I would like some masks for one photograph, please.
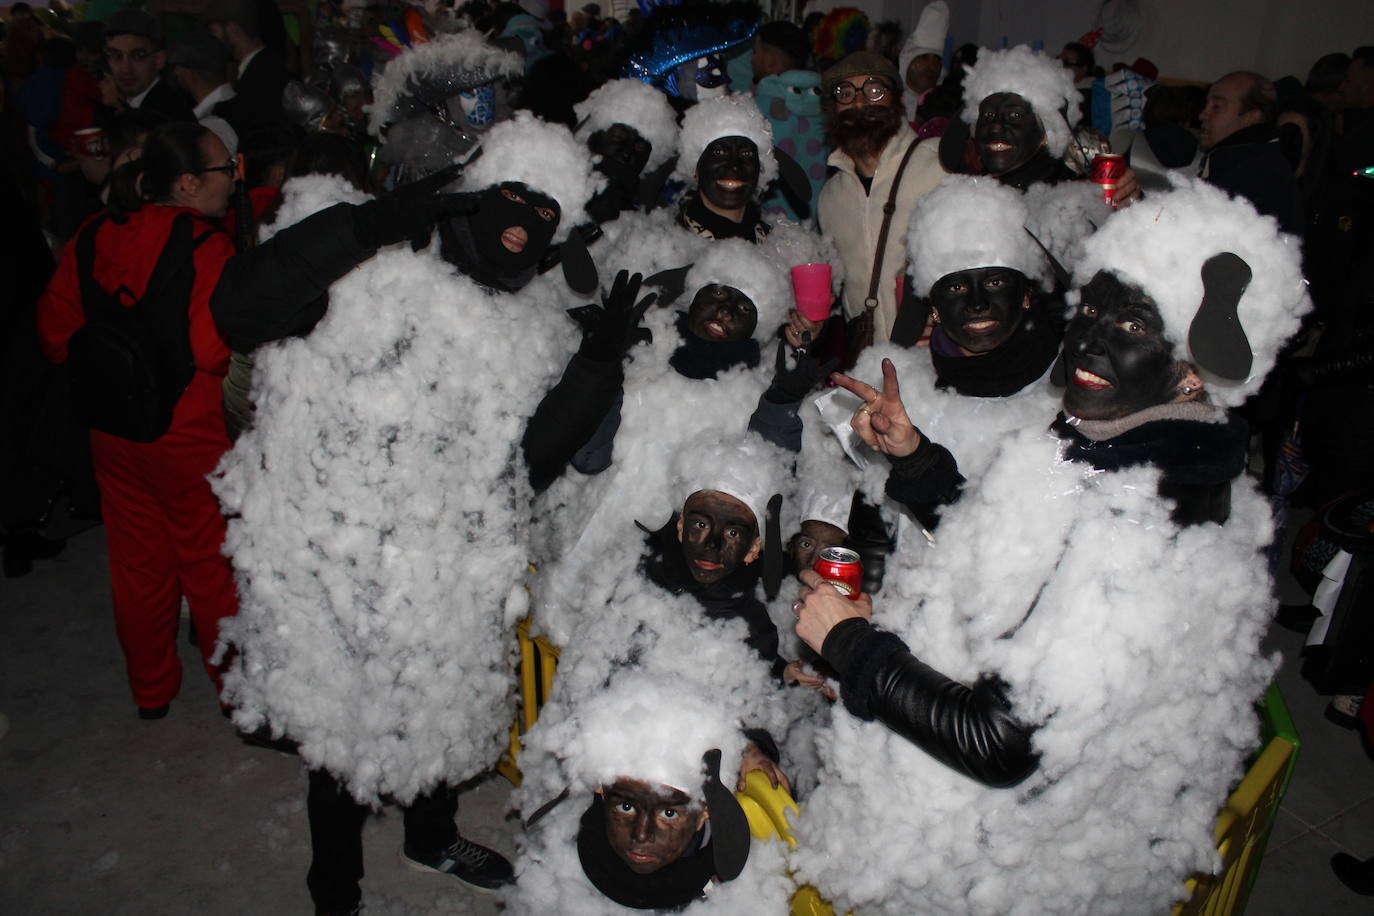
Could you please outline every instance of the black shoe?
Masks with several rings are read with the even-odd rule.
[[[513,867],[505,857],[493,850],[459,836],[450,847],[423,854],[404,845],[400,854],[403,862],[416,870],[436,872],[451,875],[481,890],[493,890],[513,883]]]
[[[299,754],[299,743],[284,735],[280,737],[274,737],[270,726],[265,723],[252,732],[238,731],[238,735],[243,743],[249,746],[273,750],[283,754],[294,755]]]
[[[1362,861],[1347,853],[1337,853],[1331,859],[1331,868],[1340,881],[1349,889],[1361,895],[1374,896],[1374,857]]]
[[[1280,605],[1274,621],[1280,626],[1295,633],[1306,634],[1311,630],[1313,624],[1321,614],[1309,603],[1307,604],[1288,604]]]
[[[138,718],[142,720],[158,720],[166,717],[170,708],[170,704],[164,704],[161,706],[152,708],[138,707],[137,710]]]
[[[1333,703],[1329,703],[1324,710],[1324,717],[1329,721],[1341,727],[1356,731],[1361,731],[1365,728],[1362,719],[1357,715],[1347,713],[1340,709]]]
[[[5,578],[17,578],[25,575],[31,571],[34,559],[47,559],[60,554],[67,544],[66,539],[51,539],[44,536],[36,530],[26,528],[12,532],[4,538],[3,555],[3,570]]]

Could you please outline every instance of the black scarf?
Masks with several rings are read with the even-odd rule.
[[[599,796],[594,796],[593,802],[582,816],[577,837],[578,854],[584,872],[593,885],[607,897],[624,906],[639,909],[680,909],[703,896],[703,891],[714,875],[714,860],[709,840],[702,846],[703,830],[699,831],[692,845],[680,859],[647,875],[640,875],[629,868],[610,846],[605,833],[604,800]]]
[[[670,365],[682,376],[692,379],[716,379],[719,373],[740,365],[752,368],[758,365],[760,358],[760,350],[758,342],[752,338],[733,341],[706,341],[692,334],[687,328],[687,312],[679,313],[676,325],[682,342],[669,359]]]
[[[1051,156],[1043,145],[1032,156],[1026,163],[996,177],[1000,183],[1024,191],[1032,185],[1041,183],[1055,185],[1065,181],[1074,180],[1079,177],[1061,160]]]
[[[982,398],[1007,397],[1020,391],[1044,375],[1056,358],[1062,338],[1062,325],[1046,317],[1038,306],[1033,306],[1013,334],[1004,344],[984,354],[973,356],[958,354],[957,345],[937,326],[931,342],[930,350],[939,388],[951,387],[961,395]]]
[[[761,212],[758,204],[752,200],[747,204],[742,220],[737,223],[710,210],[701,199],[698,192],[691,192],[684,198],[680,207],[677,220],[679,225],[698,235],[715,240],[737,238],[756,243],[766,237],[771,227],[761,219]]]

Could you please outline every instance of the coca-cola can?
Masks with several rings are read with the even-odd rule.
[[[813,566],[815,572],[849,600],[858,600],[861,593],[862,567],[858,553],[851,549],[835,546],[823,548],[818,554]]]
[[[1104,202],[1113,206],[1116,192],[1119,182],[1127,168],[1125,160],[1121,155],[1107,153],[1096,156],[1091,163],[1089,177],[1101,186]]]

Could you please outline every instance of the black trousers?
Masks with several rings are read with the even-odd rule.
[[[310,770],[307,809],[311,834],[312,860],[307,876],[307,884],[317,911],[346,911],[357,905],[361,898],[360,882],[363,876],[362,828],[370,809],[355,800],[345,787],[326,770]],[[457,794],[454,789],[441,785],[429,793],[417,796],[411,804],[403,807],[405,846],[418,854],[445,849],[456,841],[458,834],[454,819],[457,809]]]

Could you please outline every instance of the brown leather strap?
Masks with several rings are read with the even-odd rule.
[[[916,147],[920,142],[920,138],[915,138],[904,154],[896,171],[888,198],[883,209],[884,216],[878,240],[868,294],[864,303],[866,311],[873,312],[877,306],[876,294],[880,283],[886,244],[895,208],[895,203],[906,167]]]

